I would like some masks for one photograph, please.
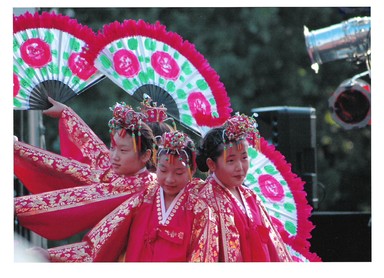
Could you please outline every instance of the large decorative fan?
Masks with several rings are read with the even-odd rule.
[[[298,261],[305,261],[307,257],[314,261],[321,260],[316,255],[309,252],[310,244],[308,240],[311,236],[311,232],[314,226],[309,219],[312,208],[308,203],[304,189],[304,182],[296,175],[291,172],[291,167],[286,161],[284,156],[271,145],[262,137],[260,139],[260,149],[259,153],[254,147],[249,147],[250,168],[244,184],[256,192],[263,202],[274,224],[280,233],[284,241],[289,247],[290,252]]]
[[[82,92],[104,77],[95,67],[80,56],[83,47],[96,38],[96,34],[88,27],[81,25],[75,20],[63,15],[47,12],[31,14],[28,12],[19,16],[14,16],[13,23],[14,32],[13,43],[14,63],[13,67],[14,89],[14,110],[43,110],[48,108],[52,105],[48,102],[48,96],[63,103]]]
[[[229,99],[226,91],[217,74],[210,66],[204,57],[195,49],[194,45],[182,39],[180,35],[166,31],[166,27],[158,23],[152,25],[141,20],[126,20],[122,23],[116,22],[104,26],[98,34],[98,39],[93,42],[85,53],[84,57],[99,70],[129,94],[139,101],[143,101],[143,94],[147,94],[158,105],[164,105],[167,109],[167,113],[186,127],[200,135],[204,134],[206,130],[212,127],[221,125],[230,115],[231,111]]]

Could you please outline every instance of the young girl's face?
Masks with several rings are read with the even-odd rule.
[[[157,171],[157,179],[159,184],[162,188],[165,194],[171,197],[175,197],[187,184],[189,182],[190,178],[186,162],[179,160],[179,156],[174,156],[171,163],[169,158],[167,154],[161,154],[158,160]]]
[[[139,152],[134,150],[133,139],[129,134],[125,134],[125,136],[121,137],[118,132],[116,132],[111,143],[110,156],[111,166],[115,173],[121,175],[125,175],[130,176],[135,174],[145,166],[146,162],[146,156],[140,156]]]
[[[249,168],[248,149],[248,143],[245,139],[239,142],[239,145],[234,144],[232,147],[227,147],[226,154],[226,163],[224,160],[224,153],[217,159],[217,163],[212,161],[212,165],[210,170],[215,173],[216,177],[229,189],[241,186],[246,176],[247,172]]]

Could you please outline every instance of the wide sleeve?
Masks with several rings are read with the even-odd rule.
[[[127,186],[114,186],[111,184],[96,184],[91,185],[47,192],[45,193],[29,195],[15,198],[14,202],[15,206],[15,214],[20,225],[50,240],[61,240],[67,238],[92,227],[98,223],[102,218],[131,196],[137,190],[129,190]]]
[[[101,177],[105,171],[94,169],[89,165],[80,162],[31,145],[17,140],[14,144],[14,174],[31,193],[38,193],[84,185],[93,184],[99,182]]]
[[[47,250],[49,255],[50,261],[55,262],[113,262],[117,261],[120,255],[126,247],[127,241],[127,237],[135,209],[141,205],[143,198],[143,194],[136,194],[124,202],[99,222],[90,232],[86,234],[81,242],[73,244],[56,247]]]
[[[80,162],[85,163],[95,168],[99,168],[104,169],[109,167],[109,150],[105,144],[91,129],[71,108],[67,107],[63,111],[59,121],[60,151],[63,156],[74,159]]]

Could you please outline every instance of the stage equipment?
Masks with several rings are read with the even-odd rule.
[[[365,75],[370,74],[371,68],[371,49],[370,38],[371,30],[370,17],[356,17],[325,28],[311,31],[304,25],[304,33],[307,50],[312,63],[311,67],[317,73],[319,69],[319,65],[323,63],[344,59],[357,64],[366,63],[367,71],[357,75],[350,79],[345,80],[337,89],[328,100],[329,107],[333,120],[345,129],[361,128],[371,124],[371,94],[370,85],[358,77]]]
[[[337,89],[328,100],[329,106],[333,120],[345,129],[361,128],[371,124],[371,92],[370,85],[366,82],[357,78],[351,78],[343,81]]]
[[[370,57],[371,53],[370,40],[371,26],[370,21],[370,17],[356,17],[328,27],[311,31],[304,25],[304,33],[307,50],[312,63],[312,68],[317,73],[319,69],[319,65],[327,62],[344,59],[351,62],[359,63],[366,62],[369,70],[370,70]]]

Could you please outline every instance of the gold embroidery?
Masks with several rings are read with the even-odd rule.
[[[120,182],[125,181],[126,187],[120,186],[115,186],[108,184],[101,184],[79,187],[59,190],[38,194],[29,195],[15,198],[15,210],[17,215],[24,215],[49,212],[50,211],[58,210],[78,206],[94,201],[104,200],[109,198],[122,196],[138,192],[143,189],[146,184],[153,177],[144,173],[134,177],[126,177]]]

